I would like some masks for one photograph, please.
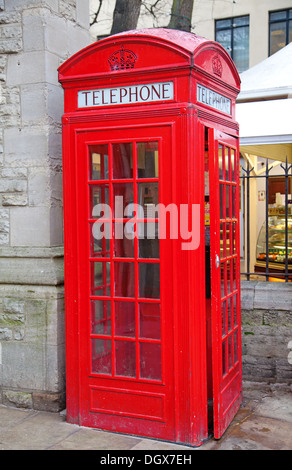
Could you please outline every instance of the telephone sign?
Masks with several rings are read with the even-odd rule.
[[[172,100],[174,96],[173,82],[165,82],[161,83],[155,83],[135,85],[121,87],[105,88],[93,90],[84,90],[78,92],[78,108],[101,106],[141,103]]]

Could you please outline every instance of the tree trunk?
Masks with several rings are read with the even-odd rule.
[[[124,31],[135,29],[137,26],[140,10],[142,0],[116,0],[116,2],[113,17],[113,21],[110,35],[111,34],[115,34]]]
[[[191,25],[193,6],[194,0],[173,0],[172,8],[171,13],[171,18],[169,23],[168,28],[182,30],[187,31],[191,31]]]

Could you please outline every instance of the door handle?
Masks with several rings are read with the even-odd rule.
[[[220,264],[220,259],[218,254],[216,254],[215,259],[215,265],[217,269],[219,268]]]

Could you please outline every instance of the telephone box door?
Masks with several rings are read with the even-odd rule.
[[[239,237],[239,156],[237,139],[211,128],[209,132],[210,198],[210,230],[211,252],[211,294],[212,316],[212,352],[213,374],[213,399],[214,433],[215,438],[220,438],[238,410],[242,399],[240,314],[240,272]]]
[[[168,204],[171,200],[170,178],[160,178],[171,166],[171,126],[96,130],[77,133],[78,176],[77,203],[77,221],[79,234],[78,255],[79,285],[79,299],[80,405],[79,424],[123,432],[174,440],[173,333],[171,287],[172,278],[171,249],[169,239],[159,240],[158,233],[160,223],[159,214],[154,208],[160,203]]]

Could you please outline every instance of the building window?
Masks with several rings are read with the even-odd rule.
[[[237,17],[227,19],[215,20],[215,40],[221,44],[228,52],[233,60],[239,72],[243,72],[249,68],[249,15],[245,16]]]
[[[292,9],[270,12],[269,17],[269,55],[271,55],[278,51],[284,47],[292,41]]]

